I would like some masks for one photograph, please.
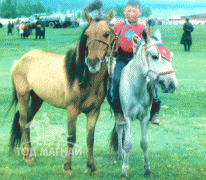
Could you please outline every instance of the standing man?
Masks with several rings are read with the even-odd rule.
[[[41,27],[42,28],[41,22],[37,16],[36,21],[37,19],[36,24],[36,35],[35,33],[36,37],[35,39],[37,39],[38,35],[40,40]]]
[[[8,34],[7,35],[11,34],[12,36],[12,32],[13,26],[12,24],[9,20],[8,27]]]
[[[191,33],[194,29],[193,25],[189,22],[189,18],[186,18],[186,21],[183,26],[183,30],[184,32],[182,36],[181,41],[180,43],[184,45],[184,49],[185,53],[187,50],[188,52],[190,51],[190,47],[192,44],[192,40]]]
[[[43,18],[39,19],[41,20],[41,26],[40,31],[41,29],[40,37],[39,37],[40,39],[42,35],[44,40],[45,36],[45,23],[43,22]]]
[[[22,39],[24,32],[24,30],[25,26],[23,21],[22,21],[19,26],[19,34],[21,35],[21,39]]]

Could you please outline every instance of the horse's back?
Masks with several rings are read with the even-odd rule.
[[[49,103],[57,107],[63,108],[63,103],[65,95],[65,91],[67,84],[66,72],[64,66],[64,64],[65,56],[40,50],[32,50],[23,56],[15,67],[16,73],[21,74],[21,75],[26,81],[30,89],[34,91],[40,98]]]

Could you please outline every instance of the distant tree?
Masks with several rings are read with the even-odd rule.
[[[141,16],[146,17],[150,17],[148,16],[152,15],[152,10],[148,7],[143,7],[142,14]]]
[[[6,0],[2,2],[1,6],[0,10],[1,8],[1,16],[4,18],[15,18],[16,14],[16,10],[14,6],[11,1],[12,0]]]
[[[9,18],[24,17],[22,16],[28,17],[32,15],[33,14],[39,13],[43,13],[46,12],[46,11],[44,7],[39,1],[34,3],[34,2],[27,0],[7,0],[3,1],[0,7],[1,15],[4,18]]]
[[[78,12],[77,16],[75,17],[78,19],[82,18],[83,16],[82,12]]]
[[[116,13],[116,16],[121,17],[125,17],[124,12],[125,5],[116,5],[114,9]]]

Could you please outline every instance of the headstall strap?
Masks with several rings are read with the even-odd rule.
[[[157,44],[153,44],[148,47],[144,47],[144,49],[145,51],[154,46],[155,46],[159,49],[158,50],[162,57],[166,58],[167,60],[171,61],[171,54],[169,50],[167,48],[163,43],[159,43]],[[174,68],[173,70],[163,72],[159,73],[156,74],[160,75],[163,75],[170,74],[174,72],[175,72]],[[151,71],[155,73],[157,73],[152,70],[151,70],[149,61],[148,56],[147,54],[146,58],[147,56],[146,60],[147,58],[148,69],[149,69],[146,76],[148,75],[148,72],[152,72]]]

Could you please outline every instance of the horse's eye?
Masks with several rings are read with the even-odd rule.
[[[105,33],[103,36],[106,38],[110,37],[109,36],[109,33]]]
[[[159,59],[159,57],[155,55],[152,55],[152,59],[157,60]]]

